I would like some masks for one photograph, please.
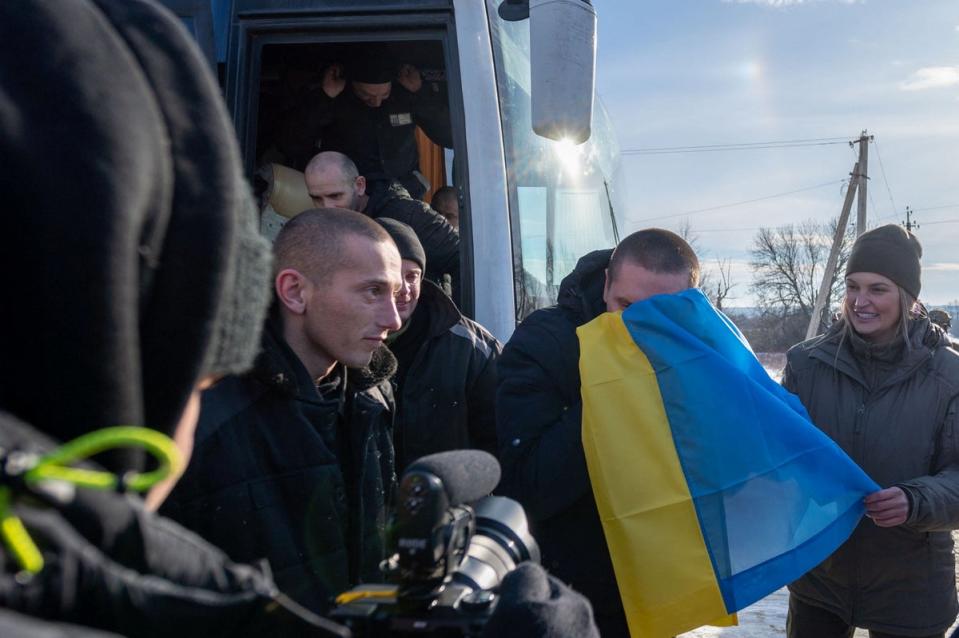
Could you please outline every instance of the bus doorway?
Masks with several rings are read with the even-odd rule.
[[[261,205],[261,230],[272,237],[288,218],[311,205],[298,175],[317,152],[336,151],[349,156],[365,179],[371,202],[388,189],[429,203],[437,188],[452,186],[460,206],[459,264],[440,285],[451,292],[465,314],[474,316],[470,271],[469,208],[463,196],[466,179],[465,143],[456,74],[451,63],[451,40],[446,30],[421,28],[405,30],[329,29],[333,21],[325,21],[323,29],[305,30],[302,18],[295,33],[275,28],[267,21],[262,22],[263,32],[249,28],[243,47],[230,47],[237,62],[228,85],[245,160]],[[271,195],[288,190],[289,183],[278,189],[272,182],[282,171],[302,191],[293,210],[277,211],[271,205]]]
[[[453,147],[447,86],[442,44],[438,41],[368,42],[273,45],[263,47],[259,87],[255,156],[258,167],[272,161],[301,171],[316,152],[332,150],[348,154],[369,183],[396,180],[414,197],[428,201],[435,190],[447,184],[443,149]]]

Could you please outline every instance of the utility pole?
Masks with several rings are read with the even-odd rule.
[[[859,161],[858,159],[859,173],[857,203],[858,203],[857,214],[857,224],[856,228],[857,236],[865,232],[867,228],[867,200],[868,160],[868,144],[874,137],[868,135],[866,130],[863,130],[860,137],[857,142],[851,142],[850,144],[859,143]]]
[[[832,245],[823,274],[823,278],[818,292],[806,334],[806,339],[810,339],[816,335],[822,322],[822,314],[829,296],[834,273],[836,268],[851,209],[853,198],[856,194],[857,188],[864,188],[862,180],[858,179],[860,166],[857,162],[853,168],[842,210],[837,225]],[[861,190],[858,195],[858,200],[860,204],[865,200]],[[860,225],[856,232],[860,231]]]
[[[919,228],[919,224],[912,221],[912,216],[913,212],[907,205],[906,210],[906,220],[902,223],[905,227],[911,234],[914,228],[917,229]]]

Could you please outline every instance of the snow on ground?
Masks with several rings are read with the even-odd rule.
[[[722,628],[712,627],[704,627],[680,635],[681,638],[773,638],[785,636],[785,625],[788,606],[788,591],[784,588],[763,599],[739,613],[739,626]],[[868,632],[860,629],[856,631],[854,638],[868,638]],[[945,634],[949,636],[953,630],[959,628],[959,621]],[[959,542],[959,535],[954,531],[954,538]]]

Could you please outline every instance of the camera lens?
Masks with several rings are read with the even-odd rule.
[[[528,524],[524,510],[517,502],[505,497],[489,496],[475,503],[476,530],[462,563],[453,575],[453,581],[474,590],[491,589],[499,585],[505,575],[514,569],[521,562],[528,560],[539,562],[540,554],[538,546],[529,531]]]

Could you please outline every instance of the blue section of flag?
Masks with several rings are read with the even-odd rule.
[[[678,294],[657,296],[630,306],[622,316],[628,331],[654,368],[678,455],[690,490],[723,598],[729,612],[740,610],[794,580],[829,556],[854,530],[864,510],[862,497],[880,489],[836,444],[813,425],[798,398],[772,380],[755,357],[741,333],[725,316],[715,310],[698,288]]]

